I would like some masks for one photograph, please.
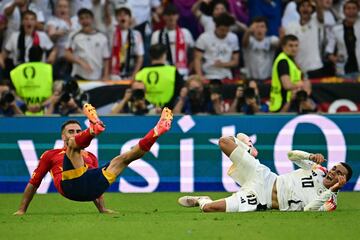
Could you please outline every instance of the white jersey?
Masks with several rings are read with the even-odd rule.
[[[91,67],[93,71],[90,73],[77,64],[73,64],[72,75],[73,76],[77,75],[82,77],[87,80],[100,80],[102,76],[103,68],[104,68],[103,61],[105,59],[110,59],[110,54],[109,45],[107,37],[102,33],[97,31],[90,34],[84,33],[80,31],[72,36],[69,41],[66,45],[66,48],[71,51],[76,56],[86,61]]]
[[[229,32],[225,38],[221,39],[216,36],[214,32],[206,32],[201,34],[197,40],[195,46],[197,50],[202,52],[204,61],[202,68],[206,78],[211,80],[212,79],[223,79],[227,78],[232,79],[232,74],[229,68],[214,67],[214,63],[218,60],[222,62],[227,62],[231,61],[233,53],[237,53],[240,50],[238,41],[238,37],[233,33]]]
[[[323,185],[323,180],[327,173],[326,169],[318,165],[312,169],[307,170],[303,169],[299,169],[290,173],[278,176],[276,184],[279,207],[280,211],[299,211],[304,210],[305,206],[307,205],[319,196],[328,189]]]

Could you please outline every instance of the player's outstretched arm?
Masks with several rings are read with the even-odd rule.
[[[19,208],[13,215],[24,215],[26,212],[29,205],[35,194],[37,189],[35,186],[30,183],[28,183],[24,191],[24,192]]]
[[[288,152],[288,156],[289,160],[290,160],[303,169],[308,170],[312,169],[313,166],[317,164],[320,164],[326,161],[323,155],[321,154],[313,154],[303,151],[297,150],[293,150]]]
[[[107,209],[105,206],[105,202],[104,197],[102,194],[101,196],[93,201],[99,212],[99,213],[103,213],[112,214],[117,213],[117,212],[110,209]]]

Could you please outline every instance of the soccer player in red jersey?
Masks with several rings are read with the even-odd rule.
[[[35,193],[46,173],[50,171],[56,188],[60,194],[69,199],[76,201],[93,201],[100,213],[112,213],[112,210],[105,208],[103,194],[108,188],[131,162],[140,158],[147,152],[148,152],[159,136],[170,130],[173,117],[170,109],[166,108],[163,109],[160,119],[154,128],[149,131],[144,138],[141,139],[137,145],[127,152],[117,156],[104,166],[98,169],[98,163],[97,158],[91,153],[83,149],[90,145],[91,140],[105,130],[105,126],[98,117],[95,108],[89,104],[85,104],[83,109],[90,122],[90,127],[82,132],[79,121],[73,120],[69,120],[62,125],[61,132],[64,145],[63,149],[55,149],[46,151],[41,157],[39,163],[26,187],[18,210],[13,215],[24,215]]]

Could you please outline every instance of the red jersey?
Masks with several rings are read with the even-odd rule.
[[[56,188],[60,194],[64,195],[61,186],[62,175],[63,169],[63,163],[65,152],[65,148],[57,149],[49,150],[43,153],[41,157],[38,165],[36,169],[35,169],[29,182],[36,187],[39,187],[43,178],[44,178],[48,171],[50,171],[52,177]],[[81,152],[83,159],[85,163],[89,169],[98,167],[98,162],[96,156],[89,152],[83,150]]]

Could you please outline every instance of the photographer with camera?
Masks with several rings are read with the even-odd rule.
[[[10,117],[16,115],[23,115],[23,113],[19,107],[17,105],[15,96],[10,90],[8,86],[4,85],[0,85],[0,116],[5,116]]]
[[[173,114],[196,114],[200,113],[221,114],[222,112],[221,86],[217,85],[212,85],[209,89],[209,93],[205,90],[203,83],[198,75],[191,75],[185,83],[185,87],[182,88],[177,102],[173,110]]]
[[[230,108],[229,112],[232,113],[242,113],[251,115],[260,112],[268,112],[268,106],[265,104],[261,104],[261,99],[259,95],[259,91],[257,85],[255,81],[251,81],[245,86],[245,90],[242,85],[238,87],[236,93],[234,100],[231,105]]]
[[[144,115],[149,113],[149,112],[153,107],[145,98],[145,87],[143,83],[139,81],[135,81],[132,85],[131,88],[126,89],[124,96],[119,102],[114,105],[111,111],[111,114],[128,113],[136,115]]]
[[[303,114],[315,112],[317,111],[317,107],[314,101],[313,101],[305,90],[300,90],[293,94],[294,98],[291,102],[289,107],[288,112],[295,112],[299,114]]]
[[[55,81],[53,87],[53,95],[43,104],[46,109],[46,114],[59,114],[63,116],[68,116],[66,115],[73,114],[82,113],[81,107],[84,102],[88,102],[88,96],[86,93],[82,93],[76,81],[74,80],[70,80],[66,82],[62,81]]]

